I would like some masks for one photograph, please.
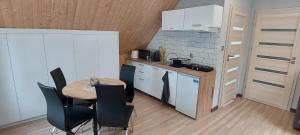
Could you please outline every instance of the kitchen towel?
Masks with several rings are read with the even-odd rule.
[[[168,104],[170,94],[169,81],[168,75],[168,71],[166,71],[166,72],[162,78],[163,83],[164,82],[162,94],[161,101],[166,104]]]

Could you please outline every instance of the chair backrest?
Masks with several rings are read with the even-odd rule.
[[[47,106],[47,118],[50,124],[58,128],[58,129],[65,130],[65,112],[63,104],[60,98],[57,93],[56,89],[55,88],[46,86],[40,83],[38,83],[38,85],[42,92],[46,100]]]
[[[126,102],[125,97],[124,86],[122,85],[102,85],[100,84],[95,86],[96,87],[97,99],[97,117],[99,125],[104,126],[113,127],[117,127],[122,126],[126,123],[126,119],[123,114],[126,114]]]
[[[60,98],[61,98],[64,104],[67,102],[67,97],[64,96],[62,92],[63,89],[66,85],[66,81],[63,73],[61,69],[62,68],[57,67],[59,68],[57,68],[50,72],[51,75],[53,79],[56,86],[56,88]]]
[[[126,96],[129,97],[133,97],[134,95],[134,76],[136,67],[134,66],[123,64],[121,68],[120,75],[120,80],[124,81],[126,84]]]

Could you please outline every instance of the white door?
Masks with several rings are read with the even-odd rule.
[[[184,9],[180,9],[178,10],[163,11],[162,13],[162,30],[183,30],[184,28]]]
[[[76,75],[74,49],[72,34],[44,34],[45,51],[46,51],[47,64],[49,73],[48,72],[50,83],[51,81],[51,86],[55,86],[52,78],[50,74],[50,71],[54,70],[55,68],[60,67],[62,70],[65,76],[67,83],[70,83],[76,80]]]
[[[102,34],[101,34],[98,39],[99,39],[99,45],[100,43],[99,52],[99,63],[98,74],[100,77],[104,77],[118,79],[119,77],[119,53],[119,37],[118,33],[114,32],[107,32]]]
[[[20,120],[19,106],[18,104],[17,97],[14,85],[15,85],[14,82],[12,70],[11,66],[9,50],[7,45],[6,34],[0,34],[0,84],[0,126],[3,125],[15,122]]]
[[[99,47],[97,37],[97,35],[73,35],[74,42],[75,48],[75,58],[76,62],[77,78],[79,80],[85,79],[89,79],[92,77],[96,77],[99,66]]]
[[[7,34],[8,43],[11,57],[12,65],[13,72],[18,99],[21,115],[22,120],[46,114],[46,104],[45,99],[41,91],[37,85],[37,82],[40,82],[48,86],[48,75],[45,54],[45,50],[43,40],[43,35],[39,34]]]
[[[296,61],[296,57],[300,55],[300,49],[298,43],[300,26],[299,19],[299,12],[292,12],[288,13],[284,11],[281,12],[277,10],[273,12],[271,11],[266,12],[258,12],[256,20],[256,25],[254,33],[254,38],[252,51],[250,63],[248,71],[247,84],[246,88],[245,93],[246,98],[254,100],[260,102],[283,109],[289,109],[289,103],[291,103],[292,89],[295,86],[294,79],[295,81],[299,72]]]
[[[199,78],[188,75],[178,73],[177,85],[177,89],[176,104],[176,110],[193,118],[196,118],[197,112],[198,94],[198,90],[200,82]]]
[[[247,31],[246,26],[247,28],[247,20],[248,20],[246,11],[240,8],[235,7],[231,7],[230,17],[229,21],[226,44],[225,49],[225,53],[222,76],[221,98],[220,99],[221,106],[227,105],[228,103],[232,102],[235,98],[237,94],[237,89],[240,84],[239,81],[240,73],[240,69],[244,45],[245,39],[244,41],[245,32]]]

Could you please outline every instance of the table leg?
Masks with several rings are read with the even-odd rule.
[[[93,109],[94,113],[93,120],[93,129],[94,135],[98,135],[97,122],[97,116],[96,107],[96,103],[93,103]]]

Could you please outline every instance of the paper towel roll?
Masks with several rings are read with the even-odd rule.
[[[138,50],[132,50],[131,57],[131,58],[136,59],[138,58]]]

